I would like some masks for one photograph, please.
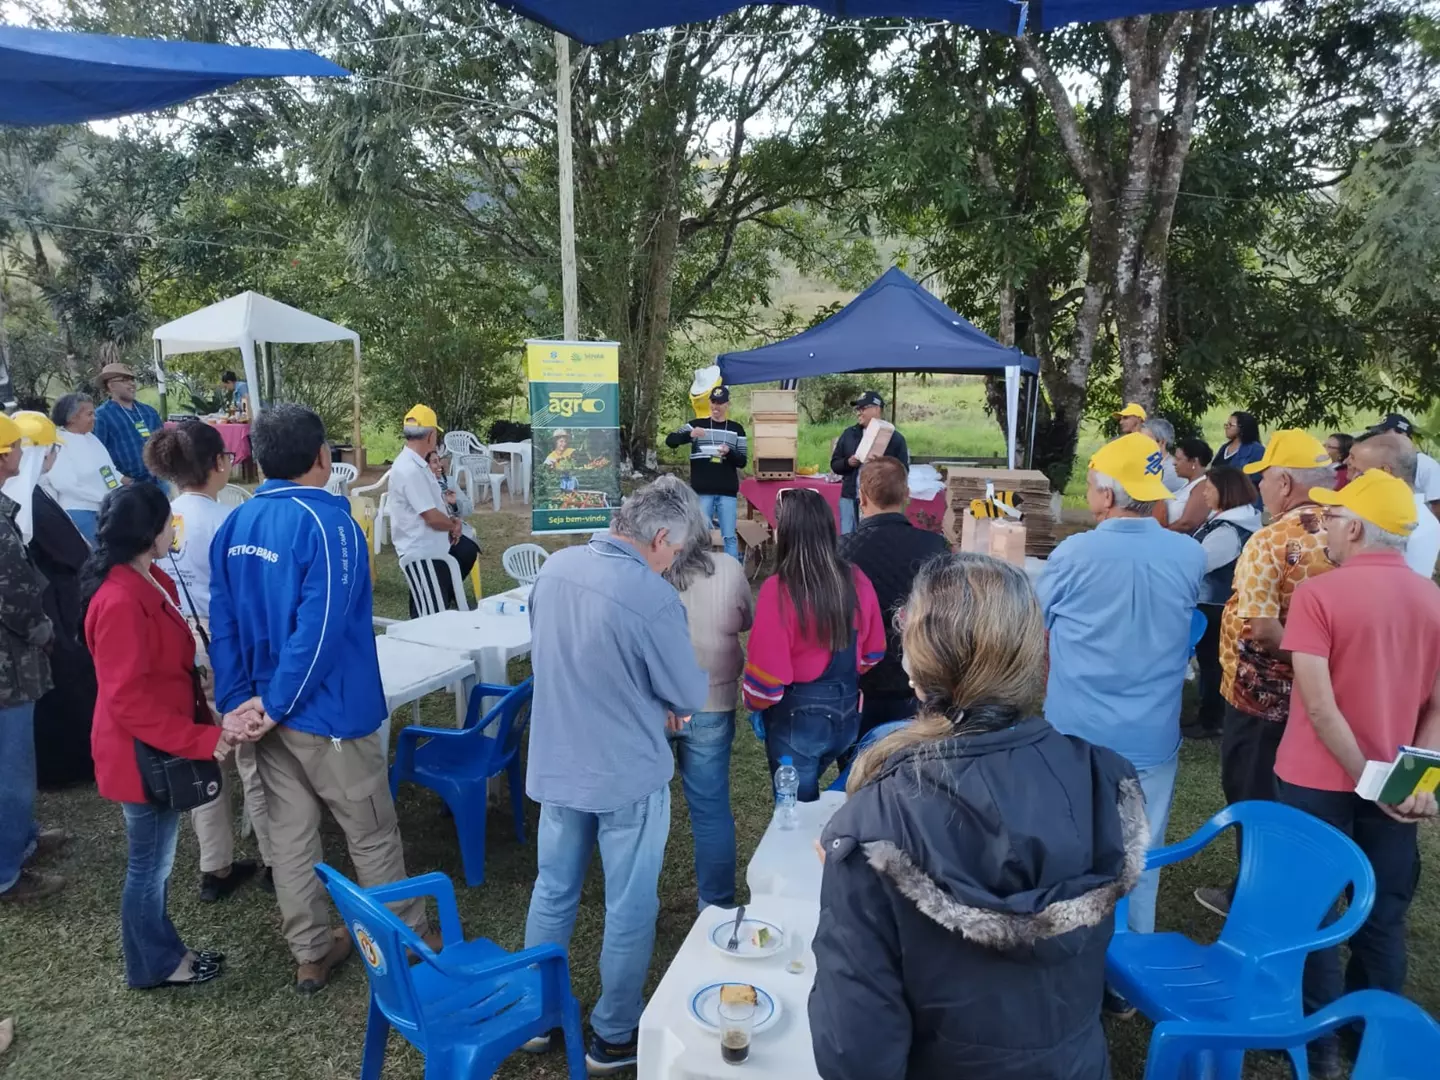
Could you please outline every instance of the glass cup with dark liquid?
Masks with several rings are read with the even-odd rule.
[[[719,1007],[721,1052],[723,1061],[730,1064],[741,1064],[748,1060],[755,1012],[754,1004],[730,1004],[722,1002]]]

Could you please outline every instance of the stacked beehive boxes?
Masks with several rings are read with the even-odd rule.
[[[763,480],[790,479],[794,478],[797,461],[798,431],[798,409],[797,390],[755,390],[751,397],[752,430],[749,439],[750,456],[756,477]]]
[[[946,472],[946,511],[944,521],[945,536],[954,545],[959,547],[962,517],[972,500],[985,497],[987,484],[992,484],[995,491],[1015,492],[1020,498],[1019,507],[1026,530],[1026,555],[1047,558],[1057,542],[1055,519],[1048,478],[1039,471],[976,468],[970,467],[947,467]]]

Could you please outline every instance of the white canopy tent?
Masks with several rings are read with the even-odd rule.
[[[153,332],[155,364],[162,404],[166,393],[164,358],[185,353],[238,349],[242,356],[246,379],[250,388],[252,414],[258,414],[263,408],[256,347],[277,343],[318,343],[349,340],[353,345],[353,439],[357,452],[361,444],[361,346],[357,332],[249,290],[161,326]]]

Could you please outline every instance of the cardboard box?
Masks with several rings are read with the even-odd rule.
[[[875,417],[866,427],[855,456],[863,463],[884,454],[895,428],[891,423]]]
[[[1009,562],[1023,569],[1025,565],[1027,530],[1023,524],[1003,519],[977,518],[967,509],[963,513],[961,520],[960,550],[989,556]]]
[[[757,519],[744,519],[737,521],[736,528],[737,537],[742,550],[763,545],[770,539],[771,531],[768,525],[765,521]]]

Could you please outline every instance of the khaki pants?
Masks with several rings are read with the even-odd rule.
[[[217,873],[233,865],[235,851],[232,794],[235,788],[234,779],[229,769],[222,766],[223,789],[219,797],[190,812],[200,851],[200,869],[202,873]],[[233,751],[234,766],[239,778],[245,811],[254,829],[257,849],[262,863],[267,866],[273,865],[266,797],[257,769],[254,744],[242,743]]]
[[[401,881],[406,877],[400,833],[388,783],[386,754],[377,732],[365,738],[338,741],[293,730],[281,724],[255,744],[259,773],[266,795],[275,890],[282,919],[282,930],[297,964],[321,961],[330,948],[330,908],[325,891],[313,868],[324,858],[320,830],[322,805],[330,810],[345,834],[359,884],[364,888]],[[391,904],[391,909],[418,934],[429,930],[423,898]]]
[[[224,787],[218,798],[192,811],[191,820],[199,843],[201,872],[213,874],[230,867],[234,861],[234,824],[232,802],[234,784],[228,768],[222,765],[222,780]],[[255,833],[257,847],[262,863],[267,866],[273,865],[270,846],[265,794],[258,775],[254,746],[244,742],[233,753],[234,767],[239,776],[245,810]],[[221,715],[214,701],[214,680],[203,638],[192,631],[196,646],[196,662],[201,673],[201,684],[209,706],[218,721]],[[209,620],[202,620],[207,629]]]

